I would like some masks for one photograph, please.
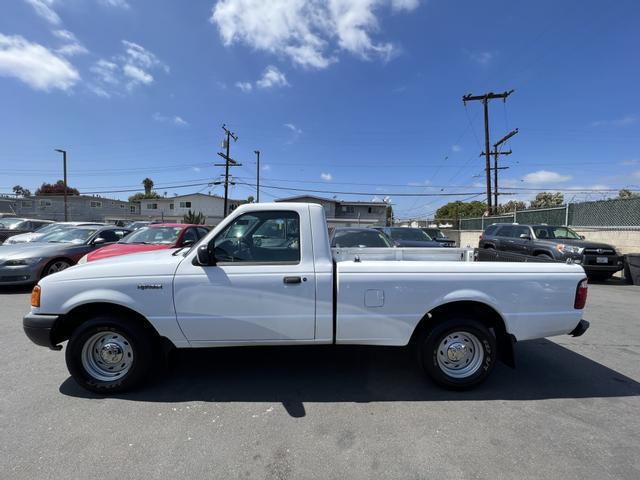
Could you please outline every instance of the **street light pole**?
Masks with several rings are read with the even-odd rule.
[[[260,203],[260,151],[255,149],[254,153],[256,154],[257,160],[257,166],[256,175],[257,179],[256,186],[257,190],[256,191],[256,203]]]
[[[68,221],[68,213],[67,190],[67,154],[66,150],[60,149],[55,149],[55,151],[62,153],[63,157],[63,171],[64,193],[64,222]]]

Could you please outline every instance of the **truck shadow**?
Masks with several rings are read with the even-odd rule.
[[[221,402],[281,402],[292,417],[305,417],[304,402],[359,402],[505,400],[533,400],[561,398],[640,396],[640,383],[568,349],[545,339],[521,343],[517,347],[517,370],[498,364],[487,382],[475,390],[458,392],[441,389],[429,381],[418,366],[413,353],[407,349],[345,346],[335,347],[278,347],[227,348],[174,352],[167,367],[154,380],[137,391],[116,395],[120,399],[150,402],[179,402],[198,401]],[[79,387],[71,377],[60,386],[60,392],[73,397],[104,398]]]

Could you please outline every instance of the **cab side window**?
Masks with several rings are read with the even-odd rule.
[[[295,264],[300,262],[300,220],[297,212],[287,211],[265,211],[245,214],[237,218],[221,232],[217,235],[213,242],[213,253],[219,263],[258,263],[281,264]]]

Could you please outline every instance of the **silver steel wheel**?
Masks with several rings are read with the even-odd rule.
[[[63,260],[57,260],[48,266],[46,270],[45,275],[49,275],[64,270],[69,267],[71,267],[69,263]]]
[[[93,335],[84,343],[81,356],[82,364],[86,372],[95,379],[101,381],[113,381],[121,378],[127,374],[133,364],[134,357],[132,348],[127,338],[121,334],[114,332],[100,332]]]
[[[449,377],[461,379],[466,378],[476,373],[482,365],[484,358],[484,350],[481,342],[476,336],[468,332],[460,331],[456,331],[445,336],[441,341],[438,347],[437,354],[437,360],[439,368]]]

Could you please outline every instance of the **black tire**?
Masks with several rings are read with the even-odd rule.
[[[473,388],[483,382],[490,374],[497,359],[496,338],[483,324],[469,317],[460,316],[438,324],[424,334],[418,346],[422,365],[425,371],[434,382],[448,389],[461,390]],[[475,337],[481,350],[481,356],[479,360],[475,360],[478,364],[477,368],[471,371],[465,376],[454,377],[446,371],[443,364],[450,360],[447,356],[449,351],[442,351],[441,344],[447,337],[457,333],[464,333],[457,339],[466,347],[469,354],[469,345],[473,346],[477,343],[465,341],[465,335],[468,340],[471,336]]]
[[[147,378],[153,364],[153,343],[151,335],[140,325],[133,320],[108,316],[99,316],[81,324],[73,333],[67,345],[65,353],[66,364],[70,374],[80,386],[90,391],[102,394],[112,394],[129,390],[139,385]],[[85,352],[85,343],[90,348],[89,342],[95,346],[102,345],[104,349],[113,345],[115,352],[110,360],[117,359],[118,353],[122,353],[121,357],[123,362],[127,364],[126,370],[114,373],[108,371],[106,375],[116,375],[111,379],[100,378],[100,372],[111,368],[112,363],[104,363],[98,349],[91,349],[96,352],[92,360],[87,360],[89,353]],[[106,338],[106,341],[93,343],[96,338]],[[121,368],[120,362],[116,360],[115,369]],[[112,354],[108,350],[107,355]],[[93,363],[94,369],[90,368]]]
[[[69,260],[62,258],[58,258],[51,261],[46,265],[42,271],[41,278],[66,269],[73,265]],[[55,272],[51,271],[54,266],[58,266]]]

